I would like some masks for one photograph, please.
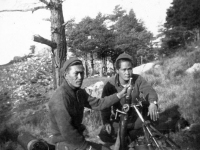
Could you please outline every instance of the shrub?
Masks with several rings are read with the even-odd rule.
[[[18,124],[1,124],[0,133],[0,143],[1,145],[4,144],[9,141],[13,141],[15,142],[17,141],[17,137],[19,133],[16,129],[18,128]]]

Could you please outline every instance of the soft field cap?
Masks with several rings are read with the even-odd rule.
[[[121,59],[129,59],[133,64],[133,59],[131,55],[130,57],[130,55],[126,53],[123,53],[121,54],[117,57],[116,62]]]
[[[82,61],[80,60],[76,57],[72,57],[67,60],[66,61],[61,69],[62,74],[64,74],[64,73],[69,66],[73,63],[76,62],[80,62],[82,65]]]

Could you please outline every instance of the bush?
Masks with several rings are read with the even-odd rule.
[[[1,124],[0,131],[0,145],[5,144],[7,142],[11,141],[15,142],[17,141],[17,137],[19,133],[16,129],[17,129],[19,125],[17,124]]]

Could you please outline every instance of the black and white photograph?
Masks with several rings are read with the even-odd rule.
[[[200,0],[0,0],[0,133],[0,150],[200,150]]]

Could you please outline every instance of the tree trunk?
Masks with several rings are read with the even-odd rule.
[[[104,71],[104,75],[107,76],[107,56],[105,56],[104,59],[104,67],[105,67]]]
[[[188,47],[186,46],[188,46],[187,41],[185,38],[186,36],[186,30],[183,34],[183,36],[184,46]]]
[[[65,32],[64,20],[62,8],[62,3],[61,5],[60,0],[50,0],[51,8],[51,36],[52,42],[56,43],[57,44],[57,48],[52,50],[54,54],[53,56],[55,57],[54,60],[53,70],[55,70],[55,77],[54,75],[55,83],[55,88],[57,88],[62,82],[62,76],[60,70],[66,60],[67,52],[67,46]]]
[[[85,69],[85,78],[88,78],[88,66],[87,57],[87,53],[85,53],[85,65],[84,63]]]
[[[99,73],[100,77],[103,77],[103,59],[100,65],[100,69],[101,68]]]
[[[94,74],[94,63],[93,52],[90,52],[91,64],[91,76],[95,75]]]
[[[56,72],[55,67],[56,69],[55,64],[55,57],[52,53],[51,57],[52,61],[52,67],[53,79],[54,91],[57,87],[56,84],[57,86],[56,82],[57,84],[56,79]]]
[[[197,29],[197,41],[199,41],[200,37],[200,29],[198,27]]]
[[[144,64],[143,63],[143,56],[141,56],[141,60],[140,65]]]
[[[107,60],[105,54],[102,58],[102,63],[101,76],[106,76],[107,74]]]

